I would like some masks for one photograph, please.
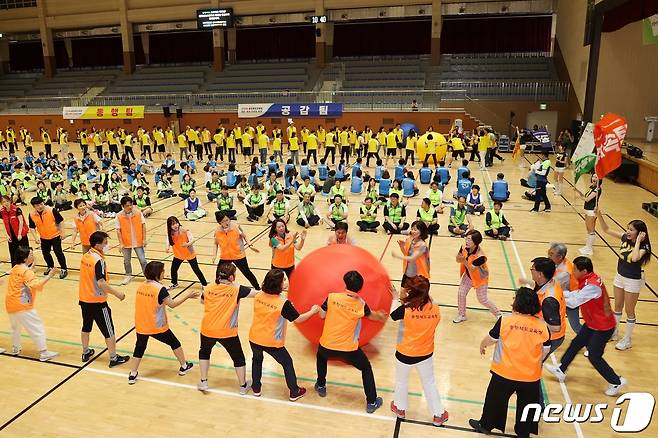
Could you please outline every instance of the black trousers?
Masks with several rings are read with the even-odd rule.
[[[45,152],[45,157],[47,158],[51,158],[52,156],[52,144],[44,144]]]
[[[228,158],[229,162],[235,162],[236,160],[236,149],[234,148],[228,148]]]
[[[475,159],[475,157],[477,157],[477,161],[480,162],[482,161],[479,151],[480,150],[474,149],[471,150],[471,154],[469,160],[470,161],[474,161]]]
[[[66,270],[67,266],[65,256],[62,249],[61,241],[61,237],[59,236],[52,239],[45,239],[41,238],[41,248],[46,265],[50,268],[54,268],[54,262],[53,258],[51,254],[51,250],[54,251],[59,264],[61,269]]]
[[[516,421],[514,429],[517,436],[521,438],[529,437],[531,433],[538,434],[538,422],[533,422],[531,415],[523,422],[520,421],[525,406],[532,403],[536,403],[540,396],[540,381],[530,382],[523,382],[510,380],[491,372],[492,376],[486,394],[480,423],[482,427],[489,431],[497,428],[504,433],[506,424],[509,399],[515,393],[517,398],[516,411]]]
[[[199,360],[209,360],[213,348],[216,343],[219,343],[227,351],[233,362],[234,368],[246,366],[246,360],[241,345],[240,340],[238,336],[227,338],[213,338],[207,337],[200,333],[200,339]]]
[[[199,266],[197,259],[195,258],[188,260],[188,262],[202,285],[205,286],[208,284]],[[171,270],[171,279],[173,284],[178,283],[178,271],[180,267],[184,260],[174,257],[172,261]]]
[[[201,144],[195,144],[195,149],[197,161],[202,161],[203,159],[203,145]]]
[[[405,159],[408,163],[410,161],[412,165],[415,165],[415,154],[413,150],[405,150]]]
[[[308,217],[307,218],[308,222],[310,226],[314,226],[319,224],[320,221],[320,217],[316,215],[312,215]],[[298,218],[296,222],[297,222],[297,224],[301,226],[305,226],[305,222],[302,218]]]
[[[503,226],[499,228],[498,229],[498,235],[494,235],[492,230],[485,230],[485,235],[486,235],[493,238],[497,238],[500,236],[510,237],[510,228],[507,226]]]
[[[110,159],[114,159],[113,158],[115,155],[118,161],[120,158],[118,147],[119,146],[115,144],[111,144],[110,146],[109,144],[109,151]]]
[[[438,166],[439,161],[438,161],[436,153],[432,154],[426,154],[424,159],[423,161],[423,165],[427,165],[429,161],[429,157],[431,157],[433,158],[433,162],[435,166]]]
[[[283,268],[281,267],[277,267],[273,265],[271,265],[271,269],[279,269],[285,272],[285,273],[289,281],[290,279],[292,274],[295,268],[295,266],[294,265],[290,267]]]
[[[308,149],[307,154],[307,161],[310,165],[310,158],[313,157],[314,163],[315,164],[317,165],[317,150],[315,149]]]
[[[153,160],[152,157],[152,153],[150,145],[146,144],[142,146],[142,153],[146,155],[148,155],[148,159],[151,161]]]
[[[350,152],[350,146],[341,146],[340,159],[341,160],[345,160],[345,165],[349,164]]]
[[[218,157],[220,161],[224,161],[223,157],[225,152],[225,147],[223,146],[216,146],[215,151],[214,160],[217,161]]]
[[[253,219],[257,219],[261,217],[264,213],[264,206],[262,203],[260,206],[254,207],[246,206],[249,217]]]
[[[100,146],[95,146],[96,155],[100,161],[103,157],[103,147],[102,145]]]
[[[546,192],[546,183],[538,183],[536,189],[535,194],[535,198],[533,210],[539,211],[539,207],[542,201],[543,203],[544,201],[545,209],[551,209],[551,205]]]
[[[11,241],[8,241],[9,251],[11,263],[12,268],[19,262],[15,258],[16,254],[16,250],[21,246],[25,247],[29,247],[29,241],[27,235],[22,238],[23,239],[17,240],[13,235]]]
[[[132,146],[125,146],[124,149],[126,156],[131,157],[131,160],[135,160],[136,159],[134,154]]]
[[[388,232],[394,234],[401,234],[401,232],[408,229],[409,227],[409,223],[397,224],[400,227],[396,229],[388,222],[383,222],[383,228]]]
[[[375,158],[377,162],[380,158],[378,152],[367,152],[366,161],[366,167],[369,167],[370,159],[371,158]]]
[[[582,348],[587,347],[588,355],[588,359],[600,375],[609,383],[616,385],[620,384],[620,378],[603,358],[603,354],[607,343],[612,336],[615,328],[605,331],[594,330],[584,324],[576,336],[571,342],[561,359],[561,364],[560,368],[565,372],[578,353]]]
[[[326,162],[328,155],[331,154],[332,158],[332,164],[335,164],[335,156],[336,148],[334,147],[326,147],[325,150],[324,158],[325,162]]]
[[[326,386],[327,365],[328,359],[333,358],[342,360],[361,371],[364,390],[367,399],[367,403],[371,404],[375,402],[377,397],[377,393],[374,376],[370,362],[364,352],[359,347],[357,350],[348,352],[331,350],[319,345],[316,357],[317,381],[317,385],[321,387]]]
[[[252,386],[257,389],[261,387],[262,367],[264,352],[268,353],[278,363],[283,367],[286,383],[292,394],[298,392],[299,388],[292,358],[285,347],[276,348],[263,346],[250,342],[252,353]]]
[[[217,278],[219,275],[219,268],[222,263],[233,263],[247,279],[255,290],[260,290],[260,286],[257,279],[253,273],[250,269],[247,258],[245,257],[243,258],[234,260],[222,259],[218,262],[216,276]]]
[[[371,222],[361,221],[357,221],[357,225],[359,226],[360,231],[375,230],[380,226],[380,222],[376,221]]]
[[[438,223],[433,223],[428,225],[428,233],[431,235],[438,235],[438,233],[440,226]]]
[[[181,343],[176,337],[170,329],[166,331],[161,333],[148,335],[149,334],[144,334],[136,333],[137,338],[133,354],[133,357],[141,359],[143,356],[147,346],[149,338],[152,337],[157,340],[170,346],[173,351],[181,347]]]

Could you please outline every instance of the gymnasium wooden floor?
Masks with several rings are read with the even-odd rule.
[[[211,391],[205,395],[197,391],[198,367],[185,377],[176,376],[178,364],[168,347],[151,340],[141,367],[137,385],[127,385],[128,364],[110,370],[102,335],[94,328],[91,341],[97,355],[87,364],[80,363],[80,315],[77,303],[80,245],[66,250],[71,275],[65,280],[53,279],[37,300],[36,309],[45,322],[50,349],[61,353],[53,362],[41,363],[33,359],[38,354],[26,334],[21,357],[3,355],[0,359],[0,429],[6,437],[47,436],[214,436],[217,432],[229,436],[305,436],[316,433],[328,436],[362,436],[373,437],[474,436],[467,419],[479,417],[489,377],[491,350],[483,358],[478,351],[479,342],[496,320],[470,295],[468,299],[468,321],[455,326],[451,321],[456,314],[458,267],[453,258],[462,241],[447,235],[448,213],[440,217],[440,235],[431,240],[432,297],[441,305],[442,319],[437,334],[435,368],[438,387],[451,418],[444,428],[432,428],[417,376],[411,377],[408,421],[397,422],[389,410],[395,379],[394,348],[398,324],[390,322],[365,350],[372,361],[379,393],[384,399],[384,406],[372,416],[365,413],[360,375],[355,369],[332,362],[329,369],[327,398],[321,400],[312,389],[315,378],[315,349],[293,327],[288,331],[287,346],[292,355],[301,385],[310,389],[307,397],[289,404],[281,368],[266,356],[262,398],[238,395],[232,363],[219,347],[213,354],[209,380]],[[502,310],[509,310],[520,275],[529,276],[530,259],[546,254],[549,242],[557,240],[567,243],[572,258],[583,244],[585,232],[581,203],[567,184],[560,198],[550,195],[554,211],[531,216],[529,202],[522,200],[519,179],[528,172],[509,159],[484,172],[472,166],[478,184],[487,188],[497,172],[502,171],[510,183],[512,195],[504,210],[514,229],[513,240],[502,242],[487,239],[483,244],[491,268],[490,296]],[[658,397],[658,372],[655,366],[658,356],[652,340],[658,333],[658,276],[656,255],[647,269],[647,287],[642,290],[632,350],[619,352],[609,343],[605,357],[630,383],[626,391],[648,391]],[[603,393],[606,384],[582,355],[574,361],[564,386],[544,372],[547,399],[556,403],[615,403]],[[606,180],[601,205],[611,226],[620,228],[636,217],[648,223],[651,236],[658,241],[656,219],[641,209],[641,202],[656,201],[656,197],[643,189]],[[169,311],[170,326],[181,341],[188,358],[197,364],[198,332],[203,307],[195,300]],[[182,217],[182,202],[164,199],[155,204],[156,213],[147,220],[148,236],[147,259],[169,261],[172,255],[165,253],[166,218],[171,215]],[[137,278],[124,289],[128,295],[124,303],[110,297],[120,353],[131,354],[134,346],[134,292],[141,278]],[[377,234],[350,232],[359,245],[379,257],[396,283],[401,278],[402,264],[390,256],[397,244],[380,230]],[[248,223],[241,206],[238,219],[261,253],[248,253],[249,263],[261,280],[271,264],[265,222]],[[590,436],[603,437],[615,435],[610,427],[611,405],[602,424],[542,424],[540,431],[543,437]],[[198,240],[194,245],[207,278],[213,277],[212,253],[214,222],[210,216],[194,223],[184,222]],[[611,290],[615,271],[618,242],[598,234],[593,262]],[[107,258],[113,286],[123,278],[122,259],[117,250],[115,233],[110,233],[112,250]],[[247,342],[253,305],[248,300],[241,305],[240,332],[250,373],[250,353]],[[312,228],[300,257],[325,244],[330,232],[322,227]],[[178,291],[200,287],[188,265],[182,265]],[[0,346],[10,349],[10,326],[5,312],[0,312]],[[354,231],[360,198],[351,199],[349,222]],[[1,272],[9,270],[7,247],[4,240],[0,245]],[[420,198],[409,201],[408,218],[415,217]],[[639,435],[658,436],[656,422]],[[511,434],[515,411],[511,402],[507,432]],[[43,269],[42,253],[36,251],[39,276]],[[474,225],[482,231],[484,218],[473,216]],[[68,236],[73,228],[70,210],[66,215]],[[105,219],[105,230],[114,230],[113,219]],[[212,215],[216,207],[206,201],[205,207]],[[575,335],[567,328],[567,341]],[[556,352],[558,360],[566,345]]]

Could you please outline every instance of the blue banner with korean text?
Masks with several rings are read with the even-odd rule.
[[[291,104],[267,103],[258,103],[254,104],[238,104],[238,118],[276,117],[338,117],[342,115],[343,109],[342,103],[313,103]]]

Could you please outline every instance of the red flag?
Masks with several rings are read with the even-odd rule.
[[[599,178],[604,178],[607,174],[616,169],[621,165],[621,147],[627,131],[627,124],[624,118],[612,113],[607,113],[594,127],[593,133],[597,156],[596,168],[596,173]]]
[[[520,135],[517,134],[517,137],[514,148],[512,152],[512,158],[515,162],[517,160],[521,149],[520,146]]]

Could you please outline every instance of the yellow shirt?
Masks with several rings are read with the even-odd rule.
[[[278,137],[274,139],[272,145],[272,149],[275,151],[281,151],[281,139],[282,138]]]
[[[221,146],[223,143],[223,134],[221,133],[217,133],[213,135],[213,140],[216,145]]]
[[[334,141],[335,137],[335,134],[332,132],[328,132],[325,136],[325,143],[326,147],[335,147]]]
[[[232,129],[235,137],[237,138],[241,138],[243,133],[241,128],[240,127],[236,127]]]
[[[354,130],[353,130],[349,132],[349,138],[348,140],[350,145],[352,145],[356,144],[357,140],[357,132]]]
[[[307,146],[308,150],[317,150],[318,148],[318,138],[313,134],[309,134],[307,140]]]
[[[149,145],[151,144],[151,140],[147,132],[142,135],[142,141],[143,145]]]
[[[326,131],[323,129],[319,129],[316,133],[317,137],[320,142],[324,142],[326,138]]]
[[[349,141],[349,135],[348,131],[342,131],[339,135],[339,142],[342,147],[351,145],[350,144]]]
[[[235,149],[236,147],[236,143],[235,136],[233,135],[229,135],[226,139],[226,145],[228,149]]]
[[[292,132],[296,133],[297,131],[295,126],[293,125],[289,125],[286,130],[288,140],[289,138],[290,140]]]
[[[368,152],[371,153],[376,153],[377,151],[378,146],[378,142],[376,139],[372,138],[370,138],[370,140],[368,142]]]
[[[102,138],[100,134],[100,133],[97,132],[94,137],[94,141],[96,146],[101,146],[103,142],[102,143]]]
[[[202,136],[204,144],[205,143],[210,143],[211,138],[211,134],[209,130],[206,129],[202,131]]]
[[[242,138],[242,146],[245,147],[252,147],[252,140],[251,136],[247,133],[244,133],[241,138]]]
[[[165,130],[165,135],[167,143],[173,143],[174,141],[174,135],[173,131],[169,130],[167,130],[166,132]]]
[[[165,144],[164,143],[164,136],[161,131],[155,130],[153,133],[153,135],[157,145]]]
[[[188,147],[187,139],[185,135],[182,133],[180,134],[179,134],[177,138],[178,142],[179,148],[184,149]]]
[[[386,144],[387,136],[388,135],[384,132],[379,132],[376,136],[376,138],[379,143],[379,144],[384,145]]]
[[[258,143],[259,149],[266,149],[268,146],[269,138],[264,134],[260,134],[258,137]]]
[[[417,138],[408,136],[406,139],[406,143],[405,148],[407,150],[415,150],[415,147],[416,139]]]
[[[464,150],[464,146],[462,141],[461,138],[457,137],[453,137],[451,140],[451,144],[454,151],[459,151]]]
[[[304,143],[308,141],[309,131],[309,130],[305,128],[301,132],[302,143],[303,141]]]
[[[299,141],[298,137],[293,137],[289,138],[289,150],[291,151],[295,151],[299,150]]]
[[[386,143],[387,149],[395,149],[397,146],[397,139],[396,134],[393,130],[386,135]]]

